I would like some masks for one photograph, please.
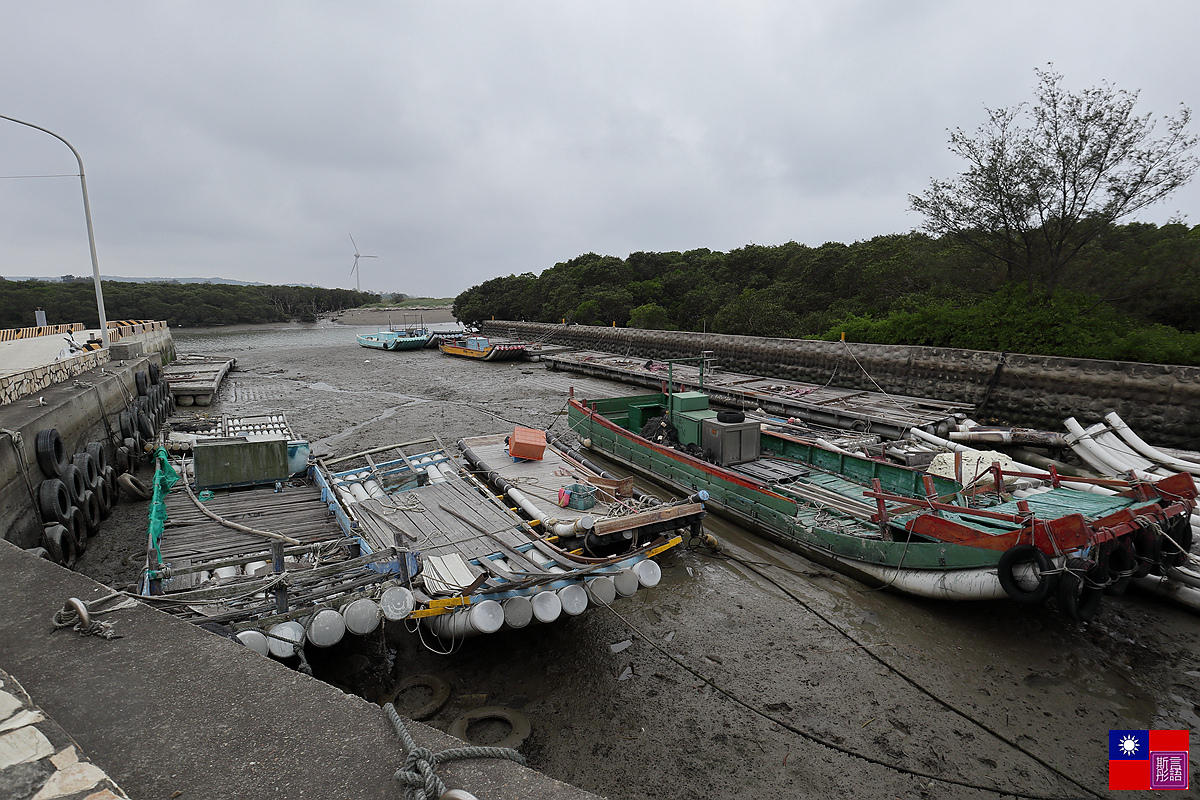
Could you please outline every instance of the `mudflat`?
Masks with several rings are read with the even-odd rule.
[[[1023,607],[1007,601],[949,604],[878,591],[819,567],[710,514],[705,523],[727,552],[676,549],[663,556],[663,583],[619,603],[547,625],[443,644],[392,625],[383,639],[352,638],[313,659],[317,676],[376,701],[409,675],[432,672],[452,683],[450,702],[428,722],[444,731],[457,716],[482,704],[514,707],[530,716],[533,732],[523,749],[535,769],[610,798],[806,797],[905,798],[1083,797],[1107,792],[1108,729],[1200,728],[1200,630],[1195,615],[1140,593],[1107,598],[1093,622],[1078,626],[1053,606]],[[435,349],[395,353],[358,348],[344,317],[343,322],[179,332],[178,350],[235,356],[239,361],[207,414],[285,411],[296,432],[311,439],[316,453],[342,454],[437,433],[450,446],[460,436],[509,431],[514,423],[564,432],[567,390],[589,397],[642,393],[634,387],[548,370],[538,363],[477,363],[441,356]],[[133,582],[144,553],[145,505],[126,502],[119,507],[80,562],[82,571],[117,586]],[[419,706],[425,698],[401,694],[398,705]]]

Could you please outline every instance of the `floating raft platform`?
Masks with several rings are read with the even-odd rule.
[[[208,406],[217,392],[224,377],[236,364],[236,358],[218,358],[196,355],[184,355],[162,369],[163,375],[168,381],[177,406]]]
[[[827,386],[728,372],[708,365],[704,372],[703,389],[715,402],[743,409],[760,408],[764,411],[820,425],[880,434],[887,438],[901,438],[913,427],[943,436],[957,423],[956,415],[970,415],[974,406],[967,404]],[[664,361],[629,358],[595,351],[576,351],[541,356],[549,369],[559,369],[646,386],[659,390],[667,382],[669,366]],[[675,364],[670,366],[670,375],[676,386],[700,387],[700,370],[695,364]]]

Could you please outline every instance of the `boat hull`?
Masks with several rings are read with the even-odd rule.
[[[942,542],[896,541],[843,534],[835,530],[803,525],[796,517],[796,503],[747,478],[637,436],[572,400],[570,407],[570,424],[577,434],[590,440],[590,446],[641,474],[686,494],[703,489],[710,494],[706,507],[818,563],[874,586],[885,586],[914,595],[938,599],[963,600],[987,600],[1007,597],[998,579],[996,567],[1000,551]]]

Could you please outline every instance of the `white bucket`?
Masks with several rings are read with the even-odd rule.
[[[599,605],[609,605],[616,600],[616,588],[615,583],[612,577],[606,575],[588,580],[586,583],[588,594],[591,601]]]
[[[640,582],[636,573],[631,568],[623,568],[614,575],[615,587],[618,594],[623,597],[632,596],[638,589]]]
[[[532,621],[534,612],[533,605],[529,598],[522,596],[516,596],[504,600],[502,604],[506,624],[510,627],[519,629],[525,627]]]
[[[249,629],[237,633],[236,637],[242,644],[263,656],[267,656],[270,653],[268,639],[264,633],[255,629]]]
[[[558,618],[562,611],[562,605],[560,599],[556,593],[547,590],[537,593],[532,599],[533,612],[534,616],[539,622],[546,623],[552,622]]]

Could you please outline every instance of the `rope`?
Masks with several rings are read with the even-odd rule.
[[[839,634],[861,648],[864,653],[912,687],[952,713],[970,722],[1005,744],[1025,755],[1052,773],[1094,797],[1102,797],[1097,791],[1074,779],[1038,755],[984,722],[940,697],[856,639],[852,634],[837,624],[762,570],[730,553],[728,557],[743,564],[776,587]],[[1039,796],[962,783],[940,777],[911,771],[902,767],[873,759],[819,739],[766,714],[716,686],[701,676],[696,675],[736,702],[804,737],[847,754],[903,772],[950,783],[1018,797],[1030,798]],[[652,641],[639,632],[642,638],[657,647]],[[680,664],[685,669],[696,674],[689,668]]]
[[[853,750],[803,730],[770,713],[762,710],[706,677],[660,646],[607,603],[601,603],[643,640],[668,659],[737,705],[809,741],[848,756],[904,774],[952,785],[1008,796],[1033,800],[1053,800],[1047,795],[1039,795],[948,778],[894,764]],[[1086,788],[1049,766],[1036,757],[1032,756],[1040,763],[1080,788]],[[866,645],[855,642],[862,650],[883,663]],[[1101,796],[1088,790],[1095,797]]]
[[[405,800],[436,800],[446,793],[447,787],[436,773],[437,766],[451,761],[488,758],[498,758],[510,760],[524,766],[526,762],[525,757],[512,748],[474,746],[446,749],[436,753],[417,745],[405,727],[393,704],[388,702],[383,708],[401,740],[406,756],[404,766],[394,774],[394,778],[405,786]]]
[[[25,460],[23,448],[23,438],[20,432],[5,428],[0,428],[0,433],[6,434],[9,438],[17,459],[21,466],[20,471],[28,490],[35,510],[39,509],[40,505],[29,475],[30,469]]]

